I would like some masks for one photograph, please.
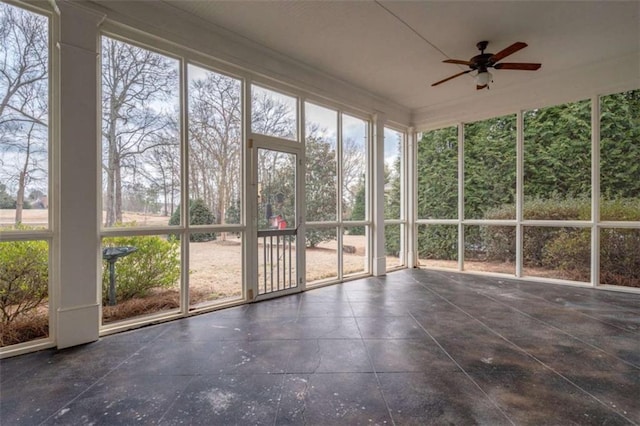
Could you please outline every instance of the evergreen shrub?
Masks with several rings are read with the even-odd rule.
[[[13,241],[0,243],[0,323],[6,325],[22,315],[34,310],[48,297],[48,245],[46,241],[36,240],[34,241]]]
[[[458,234],[456,225],[428,225],[428,226],[418,226],[418,251],[420,257],[426,259],[453,260],[457,260],[457,252]]]
[[[189,205],[189,209],[190,225],[210,225],[215,223],[215,216],[201,199],[197,199],[195,200],[190,200]],[[216,234],[214,233],[198,232],[200,233],[194,233],[190,235],[190,242],[201,242],[212,241],[216,239]],[[181,209],[179,205],[170,218],[169,225],[180,225],[180,213]]]
[[[591,230],[587,228],[526,226],[523,249],[524,262],[528,265],[568,272],[576,280],[588,281],[591,263]],[[606,228],[601,231],[600,246],[601,282],[622,285],[640,286],[640,229]],[[552,200],[537,200],[526,204],[523,214],[529,220],[591,220],[590,200],[584,199]],[[488,226],[483,228],[488,260],[495,261],[515,260],[515,227],[507,226]],[[602,200],[600,215],[610,221],[640,221],[640,199]],[[515,207],[511,204],[487,211],[485,219],[503,219],[512,218]]]

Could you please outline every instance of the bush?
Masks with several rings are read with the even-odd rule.
[[[136,251],[129,255],[118,259],[115,264],[116,297],[119,302],[134,298],[147,296],[152,289],[172,288],[179,281],[180,273],[179,240],[168,240],[155,236],[129,236],[125,237],[104,238],[104,246],[131,246],[136,247]],[[102,300],[105,305],[108,301],[109,279],[110,279],[109,266],[107,261],[103,261],[102,292]]]
[[[20,316],[37,308],[48,297],[48,245],[46,241],[15,241],[0,243],[0,323],[8,324]]]
[[[551,199],[549,200],[534,200],[526,203],[523,212],[523,217],[528,220],[590,220],[590,201],[585,199],[579,199],[559,200]],[[549,244],[563,232],[563,228],[535,226],[533,227],[525,227],[525,235],[523,243],[523,260],[526,265],[533,266],[557,268],[557,263],[552,258],[561,253],[553,249],[551,253],[547,253]],[[516,229],[512,226],[486,226],[483,231],[487,252],[487,259],[495,261],[515,261],[515,237]],[[515,206],[511,204],[488,210],[484,219],[497,220],[515,219]],[[562,241],[566,241],[570,237],[565,236]]]
[[[189,209],[190,225],[208,225],[216,223],[214,215],[211,211],[201,199],[189,201]],[[190,235],[190,242],[202,242],[211,241],[216,239],[215,233],[195,233]],[[181,206],[179,205],[170,218],[169,225],[180,225],[180,218]]]
[[[523,251],[524,262],[528,265],[563,271],[576,280],[588,281],[591,264],[591,230],[586,228],[527,226],[525,232]],[[611,228],[602,230],[600,241],[601,282],[609,284],[640,286],[640,241],[640,229]],[[579,199],[568,200],[537,200],[527,204],[523,214],[526,219],[581,220],[591,220],[591,200]],[[485,231],[485,241],[489,260],[515,260],[515,227],[495,226],[486,226]],[[603,220],[616,221],[640,221],[640,199],[602,200],[600,213]],[[485,219],[510,219],[514,217],[515,206],[506,205],[487,212]]]
[[[623,285],[627,286],[640,287],[640,229],[625,229],[617,228],[615,229],[605,229],[601,231],[600,278],[600,282],[606,284]]]
[[[400,253],[400,235],[401,227],[398,223],[394,225],[384,225],[385,243],[385,254],[388,256],[399,257]]]
[[[457,249],[458,243],[458,232],[457,225],[429,225],[418,227],[418,252],[420,258],[428,259],[449,260],[456,260],[458,257]]]

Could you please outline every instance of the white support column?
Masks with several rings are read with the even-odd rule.
[[[598,225],[600,221],[600,140],[601,136],[600,131],[600,97],[594,96],[591,101],[592,155],[591,153],[592,163],[592,175],[591,180],[592,184],[591,201],[591,206],[592,212],[591,219],[592,223],[591,230],[591,284],[595,287],[599,285],[600,281],[600,229]]]
[[[405,218],[407,224],[408,232],[404,232],[408,237],[407,246],[407,268],[413,268],[418,266],[417,239],[417,229],[416,225],[417,211],[417,199],[418,195],[417,190],[417,136],[414,128],[410,127],[407,131],[407,140],[405,157],[405,166],[406,176],[405,180],[407,184],[405,193],[407,197]]]
[[[524,229],[522,224],[523,216],[523,205],[524,195],[523,191],[524,169],[524,126],[523,111],[518,111],[516,118],[516,151],[517,155],[516,174],[516,256],[516,264],[515,277],[523,277],[523,239]]]
[[[464,131],[464,123],[459,123],[457,127],[458,129],[458,271],[464,271],[464,252],[465,244],[463,219],[465,219],[464,214],[464,204],[465,206],[464,197],[464,142],[465,138]]]
[[[370,173],[373,184],[372,211],[370,216],[372,221],[371,229],[373,234],[373,276],[381,276],[386,274],[386,260],[384,230],[384,192],[385,188],[384,165],[384,132],[385,116],[381,113],[378,113],[374,116],[372,146],[373,167]]]
[[[59,108],[59,136],[54,139],[59,155],[59,181],[55,185],[60,213],[56,225],[58,236],[59,264],[57,324],[57,347],[62,348],[98,340],[100,317],[98,289],[98,280],[101,262],[100,251],[98,197],[100,188],[98,154],[99,131],[98,98],[98,27],[105,17],[83,7],[75,2],[59,1],[57,5],[60,12],[60,39],[58,43],[60,72],[60,84],[59,97],[52,102]]]

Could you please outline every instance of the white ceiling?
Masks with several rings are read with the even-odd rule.
[[[616,88],[609,80],[622,79],[621,87],[640,83],[640,1],[296,1],[210,1],[162,0],[163,8],[186,14],[201,23],[213,24],[355,86],[409,109],[422,120],[440,110],[467,111],[478,109],[479,103],[499,109],[499,105],[512,104],[514,99],[539,98],[528,103],[542,102],[554,96],[538,93],[539,87],[553,93],[575,86],[578,91],[603,81]],[[529,46],[509,57],[507,62],[542,62],[539,72],[496,70],[491,91],[476,92],[473,77],[466,75],[433,88],[430,84],[467,68],[442,62],[445,58],[467,59],[479,53],[474,45],[481,40],[489,40],[488,52],[496,52],[517,41],[527,42]],[[569,90],[567,97],[578,96]]]

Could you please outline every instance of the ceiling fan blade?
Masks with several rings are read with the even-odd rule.
[[[541,67],[541,63],[499,63],[494,65],[495,69],[518,70],[528,70],[533,71],[537,70]]]
[[[528,46],[527,44],[522,42],[516,42],[508,47],[493,55],[490,59],[493,63],[497,62],[506,57]]]
[[[476,89],[479,90],[481,90],[487,87],[488,85],[486,84],[484,85],[476,85]]]
[[[457,64],[464,65],[471,65],[473,64],[469,61],[453,59],[449,59],[442,61],[445,63]]]
[[[466,74],[474,70],[467,70],[451,76],[449,77],[432,84],[431,87],[436,86],[443,83],[460,76],[464,74]]]

